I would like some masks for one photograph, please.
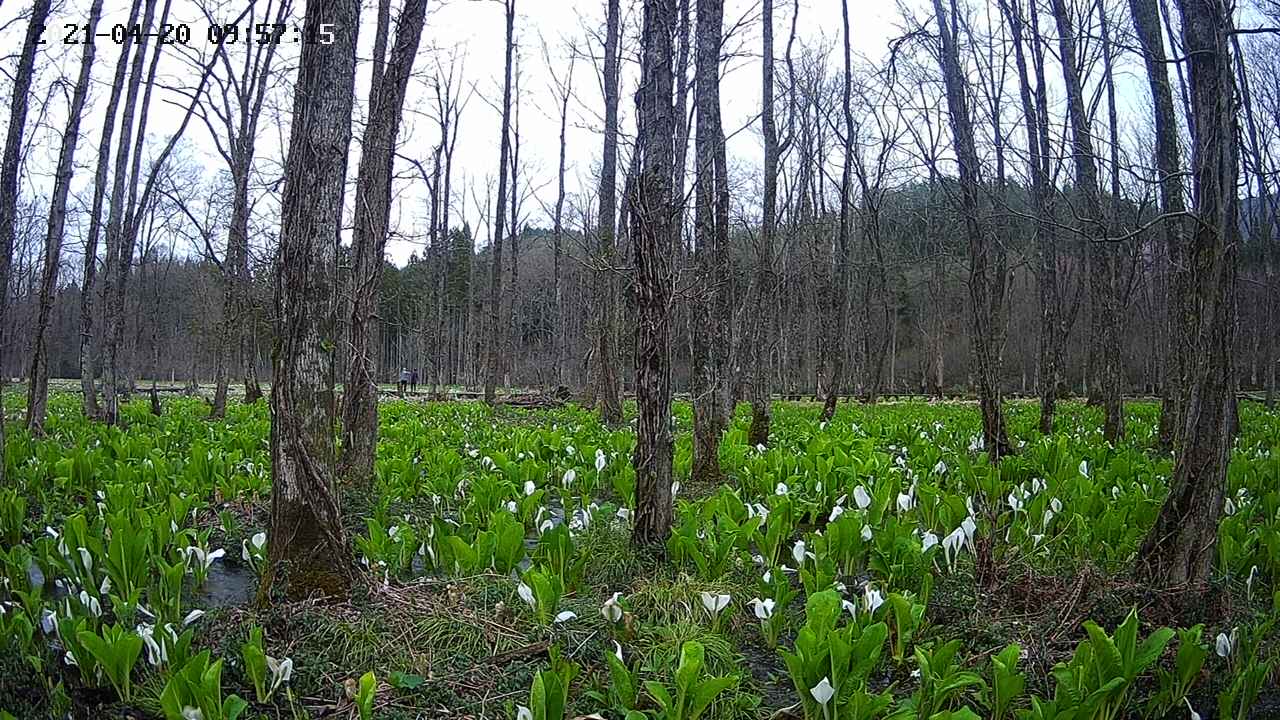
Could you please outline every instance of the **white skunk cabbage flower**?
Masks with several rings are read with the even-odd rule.
[[[602,606],[600,610],[602,616],[610,623],[617,623],[622,619],[624,612],[623,608],[618,602],[621,596],[621,592],[615,592]]]
[[[861,484],[853,490],[853,498],[855,503],[860,510],[866,510],[870,505],[872,500],[865,488]]]
[[[884,603],[884,598],[880,591],[869,584],[864,588],[864,603],[869,614],[874,614],[877,609]]]
[[[518,584],[517,591],[520,598],[533,609],[536,609],[536,601],[532,589],[525,583],[522,582]]]
[[[814,687],[810,689],[811,696],[825,709],[835,694],[835,689],[831,684],[827,677],[823,677],[821,681]]]
[[[712,619],[716,617],[727,608],[731,601],[731,596],[727,594],[715,594],[703,591],[700,596],[701,601],[704,608]]]
[[[266,656],[266,661],[269,669],[272,675],[272,689],[273,691],[281,685],[290,681],[293,669],[293,661],[288,657],[278,660],[270,656]]]
[[[1225,633],[1219,633],[1216,638],[1215,648],[1216,652],[1220,657],[1227,658],[1234,652],[1237,640],[1237,630],[1233,629],[1230,637]]]
[[[769,619],[773,615],[776,604],[774,600],[767,598],[763,600],[759,598],[754,598],[748,602],[753,606],[753,612],[758,619],[765,620]]]

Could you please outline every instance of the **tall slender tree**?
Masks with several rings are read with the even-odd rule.
[[[1172,448],[1178,425],[1187,369],[1188,343],[1185,297],[1189,280],[1185,260],[1187,225],[1183,215],[1186,210],[1177,120],[1170,81],[1159,7],[1156,0],[1129,0],[1134,29],[1141,47],[1152,104],[1156,168],[1159,184],[1160,207],[1165,218],[1162,223],[1165,248],[1163,260],[1166,268],[1164,333],[1167,345],[1161,382],[1161,410],[1158,439],[1163,447]]]
[[[103,315],[105,328],[103,338],[103,417],[109,425],[118,422],[122,364],[121,349],[125,324],[125,295],[136,230],[135,217],[143,213],[136,212],[138,185],[149,108],[156,68],[164,46],[158,42],[148,71],[145,67],[150,36],[144,33],[134,50],[120,128],[105,240],[106,255],[103,270]],[[155,17],[156,0],[145,0],[142,27],[151,27]],[[160,16],[160,25],[166,23],[172,0],[165,0]]]
[[[84,266],[81,285],[79,363],[81,372],[82,404],[85,417],[96,417],[102,412],[97,399],[94,318],[94,299],[97,292],[98,250],[99,237],[102,232],[101,216],[105,201],[110,170],[111,148],[115,130],[116,118],[125,84],[133,38],[132,33],[125,33],[115,71],[108,102],[105,108],[103,130],[100,138],[96,166],[93,195],[84,254]],[[128,27],[136,24],[142,0],[133,0],[129,16]]]
[[[1118,285],[1119,281],[1118,242],[1108,237],[1108,224],[1103,210],[1093,134],[1085,105],[1075,33],[1065,0],[1052,0],[1052,8],[1058,31],[1060,55],[1072,135],[1072,153],[1075,170],[1075,184],[1084,202],[1083,231],[1088,240],[1089,284],[1091,299],[1091,345],[1094,357],[1092,382],[1100,375],[1097,386],[1105,411],[1105,433],[1109,440],[1116,441],[1125,433],[1122,400],[1122,359],[1119,355],[1118,339],[1120,316]]]
[[[621,14],[619,0],[607,0],[605,41],[603,65],[604,125],[603,148],[598,194],[599,203],[595,277],[598,308],[595,314],[595,344],[596,394],[602,422],[616,426],[622,419],[621,385],[614,356],[616,291],[613,266],[617,240],[617,190],[618,120],[620,64],[619,50]]]
[[[347,481],[362,486],[373,481],[378,431],[376,376],[370,345],[375,306],[381,282],[389,224],[395,152],[408,83],[424,26],[427,0],[407,0],[400,11],[390,56],[384,61],[375,57],[375,72],[370,91],[370,110],[361,145],[362,149],[356,191],[350,286],[349,348],[348,376],[344,386],[342,411],[341,472]]]
[[[514,50],[514,23],[517,0],[503,0],[506,20],[505,61],[497,194],[494,210],[493,235],[488,303],[488,326],[486,330],[486,352],[484,390],[485,401],[492,406],[496,401],[496,386],[501,369],[503,325],[502,320],[502,264],[503,236],[507,232],[506,217],[508,197],[508,175],[510,152],[512,77]]]
[[[70,101],[55,173],[55,181],[50,203],[49,216],[44,246],[44,258],[39,291],[39,304],[29,369],[26,423],[31,432],[41,432],[45,421],[48,393],[49,363],[47,338],[62,259],[62,246],[67,214],[67,202],[74,169],[74,159],[79,140],[81,118],[87,98],[96,52],[96,43],[84,43],[79,72]],[[103,0],[93,0],[86,25],[96,29],[102,11]]]
[[[728,206],[729,201],[724,137],[720,108],[720,53],[723,19],[723,0],[698,0],[696,42],[696,171],[695,260],[700,280],[700,296],[694,305],[695,325],[693,332],[693,461],[690,480],[714,484],[720,480],[719,447],[725,424],[723,409],[728,402],[728,349],[730,345]],[[766,21],[772,18],[772,0],[765,0]]]
[[[8,332],[7,316],[11,278],[13,266],[21,153],[29,104],[29,95],[34,73],[35,57],[41,43],[41,36],[50,11],[50,0],[36,0],[31,10],[13,84],[13,94],[10,104],[9,122],[0,170],[0,347],[4,346]],[[0,412],[0,458],[2,460],[6,445],[5,419]],[[0,487],[7,482],[4,468],[0,467]],[[3,395],[4,379],[0,373],[0,395]]]
[[[568,380],[567,367],[567,347],[568,339],[564,285],[564,224],[563,219],[566,194],[566,161],[569,102],[573,95],[573,76],[576,59],[576,47],[569,45],[569,63],[563,78],[557,76],[552,67],[553,87],[560,109],[559,148],[557,171],[557,193],[553,213],[553,316],[554,374],[557,390],[567,387]],[[553,65],[548,57],[548,66]]]
[[[748,398],[752,409],[752,420],[748,434],[748,443],[753,446],[768,445],[771,430],[772,354],[777,315],[773,300],[777,282],[774,269],[777,228],[777,190],[781,149],[778,137],[775,107],[775,60],[774,55],[773,0],[764,0],[762,7],[762,101],[761,120],[764,143],[762,217],[759,237],[756,249],[753,301],[752,341],[749,345],[750,358]],[[792,41],[798,20],[799,6],[797,1],[792,10]],[[795,97],[794,77],[789,79],[793,118]],[[787,55],[790,59],[790,41]]]
[[[1035,217],[1033,229],[1036,255],[1035,271],[1038,288],[1040,311],[1038,327],[1038,392],[1040,400],[1040,431],[1046,435],[1052,432],[1056,407],[1059,372],[1058,341],[1060,298],[1058,290],[1056,247],[1049,207],[1049,170],[1046,149],[1048,129],[1041,123],[1035,97],[1046,89],[1032,84],[1026,50],[1026,19],[1023,14],[1022,0],[1000,0],[1001,11],[1010,32],[1016,66],[1027,149],[1027,160],[1031,182],[1031,200]],[[1038,37],[1037,32],[1032,30],[1032,38]]]
[[[826,310],[832,320],[828,324],[825,348],[829,372],[825,398],[821,416],[824,421],[833,418],[838,400],[844,386],[848,349],[846,335],[849,322],[850,242],[852,219],[851,195],[854,148],[853,142],[854,126],[852,107],[852,60],[848,0],[841,0],[844,67],[842,85],[841,106],[843,122],[843,162],[840,186],[840,203],[838,232],[833,250],[834,286],[830,292]]]
[[[636,475],[636,509],[632,544],[660,549],[668,538],[672,517],[671,346],[672,260],[676,230],[677,200],[672,189],[674,121],[673,93],[673,35],[678,22],[676,0],[643,0],[641,83],[636,98],[638,131],[636,151],[639,164],[630,218],[637,307],[635,331],[635,369],[638,418],[633,463]]]
[[[943,74],[949,118],[956,158],[959,166],[959,212],[968,249],[968,276],[973,372],[977,382],[980,408],[982,413],[984,447],[995,461],[1012,452],[1002,408],[1002,393],[999,381],[1000,352],[994,340],[997,332],[994,322],[1003,293],[1004,275],[995,270],[993,242],[983,224],[980,205],[981,169],[978,158],[964,75],[961,68],[956,35],[959,26],[954,0],[933,0],[939,31],[939,60]]]
[[[244,402],[252,403],[262,396],[257,374],[250,269],[250,185],[258,138],[259,125],[268,90],[271,86],[277,43],[259,43],[244,45],[220,43],[213,48],[221,71],[212,74],[208,93],[201,101],[214,109],[199,114],[229,172],[232,192],[225,258],[222,264],[223,286],[223,322],[215,373],[215,392],[211,417],[224,415],[232,368],[240,373],[244,389]],[[269,0],[263,10],[263,17],[283,26],[292,5],[292,0],[281,0],[277,6]],[[216,8],[202,7],[206,20],[215,24]],[[231,58],[230,49],[239,48],[245,53],[243,60]]]

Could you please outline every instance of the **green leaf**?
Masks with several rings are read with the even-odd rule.
[[[223,709],[226,720],[236,720],[249,707],[249,703],[237,695],[233,694],[226,698],[223,705]]]
[[[424,677],[414,674],[410,674],[399,671],[396,671],[391,673],[388,679],[389,684],[397,689],[410,690],[415,690],[426,682]]]
[[[675,709],[672,706],[672,700],[668,691],[662,684],[654,681],[645,681],[644,685],[647,691],[665,712],[670,713]]]
[[[1137,650],[1131,669],[1131,675],[1135,676],[1146,670],[1151,664],[1157,660],[1175,634],[1175,630],[1165,627],[1158,629],[1148,636]]]
[[[737,685],[737,678],[731,677],[716,677],[702,682],[694,692],[686,720],[697,720],[721,692]]]
[[[1123,659],[1114,641],[1097,625],[1091,621],[1085,621],[1084,627],[1088,635],[1095,662],[1100,664],[1100,671],[1099,680],[1103,682],[1115,678],[1123,678],[1125,674]]]
[[[675,675],[677,689],[682,693],[688,693],[692,691],[703,666],[705,655],[705,650],[701,643],[692,640],[686,642],[682,645],[680,659]]]

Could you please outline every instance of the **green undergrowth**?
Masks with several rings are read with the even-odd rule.
[[[211,421],[199,399],[170,399],[157,417],[142,399],[124,405],[122,426],[109,428],[81,417],[76,396],[56,394],[45,437],[33,437],[12,425],[5,462],[13,486],[0,490],[0,708],[18,717],[170,718],[201,697],[183,687],[185,669],[222,663],[202,717],[249,718],[420,717],[516,718],[521,706],[554,720],[600,713],[611,720],[690,718],[690,707],[667,706],[704,692],[708,720],[780,717],[1097,719],[1187,717],[1191,707],[1203,718],[1279,717],[1276,577],[1280,576],[1280,415],[1244,403],[1210,586],[1191,604],[1133,578],[1136,550],[1164,500],[1173,460],[1156,447],[1157,405],[1129,404],[1127,439],[1113,447],[1102,438],[1100,409],[1064,402],[1053,435],[1041,437],[1035,403],[1007,404],[1016,454],[995,468],[980,445],[980,416],[972,403],[900,402],[842,406],[831,423],[820,422],[814,403],[779,403],[769,448],[747,446],[748,409],[739,407],[721,445],[722,485],[690,485],[692,409],[675,405],[675,526],[664,553],[637,552],[630,544],[630,514],[635,508],[630,426],[607,428],[585,409],[526,410],[469,403],[383,403],[375,482],[369,487],[340,487],[341,510],[359,580],[346,597],[253,605],[269,538],[270,464],[267,403],[230,405],[226,419]],[[867,654],[866,666],[842,670],[829,652],[847,641]],[[1155,653],[1150,659],[1125,655],[1129,631]],[[148,639],[131,661],[127,645]],[[781,599],[761,618],[763,599]]]

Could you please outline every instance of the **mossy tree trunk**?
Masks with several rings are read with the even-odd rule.
[[[342,525],[334,482],[335,456],[334,426],[336,411],[334,365],[336,337],[337,258],[353,101],[360,0],[307,0],[303,33],[317,38],[323,25],[334,34],[332,44],[304,43],[301,51],[284,182],[280,244],[275,270],[276,331],[271,399],[272,504],[267,567],[258,593],[263,603],[283,584],[290,597],[346,592],[353,573],[350,548]]]
[[[1139,553],[1139,566],[1157,587],[1202,589],[1210,578],[1225,493],[1227,468],[1236,428],[1236,405],[1233,354],[1235,335],[1238,248],[1241,243],[1236,188],[1238,177],[1236,94],[1230,46],[1232,19],[1227,8],[1211,0],[1178,0],[1191,96],[1193,211],[1198,220],[1188,239],[1187,254],[1191,281],[1187,298],[1191,350],[1184,400],[1175,445],[1177,453],[1169,494]]]
[[[723,13],[723,0],[699,0],[697,7],[696,53],[696,155],[695,262],[701,283],[699,299],[691,307],[695,322],[693,333],[693,409],[694,415],[692,480],[708,483],[720,482],[722,475],[719,459],[720,441],[726,425],[723,409],[728,402],[728,351],[730,344],[728,208],[729,203],[723,130],[720,111],[719,76]],[[771,39],[772,0],[765,0],[765,36]]]

